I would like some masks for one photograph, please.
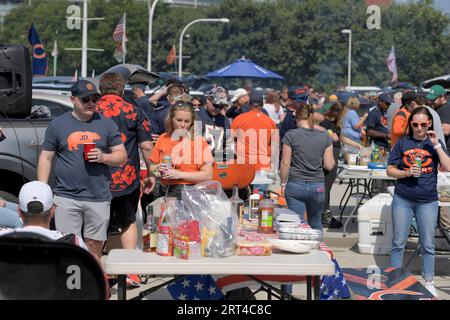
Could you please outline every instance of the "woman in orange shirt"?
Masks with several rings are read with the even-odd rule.
[[[195,114],[193,106],[190,102],[183,102],[181,101],[176,103],[170,108],[168,116],[165,121],[166,133],[162,134],[157,141],[154,147],[150,157],[152,164],[151,171],[160,173],[161,183],[166,196],[181,198],[182,185],[191,185],[212,179],[213,173],[212,167],[213,159],[210,149],[206,141],[201,135],[201,130],[194,130]],[[162,161],[165,156],[171,156],[171,164],[169,169],[162,165]]]

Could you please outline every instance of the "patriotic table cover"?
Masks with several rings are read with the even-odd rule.
[[[254,287],[260,284],[245,275],[190,275],[184,277],[159,290],[167,290],[166,297],[178,300],[207,300],[222,299],[228,291],[246,287]],[[320,299],[322,300],[345,299],[351,296],[350,292],[341,270],[331,250],[323,241],[320,245],[319,250],[324,251],[335,265],[335,274],[331,276],[321,276]],[[306,276],[259,275],[255,278],[275,286],[286,284],[300,283],[306,281]],[[276,237],[276,234],[271,235],[261,234],[251,231],[240,229],[240,237],[249,236]],[[311,228],[308,224],[302,223],[300,228]]]

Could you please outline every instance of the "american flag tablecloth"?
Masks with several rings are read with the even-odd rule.
[[[184,277],[159,290],[167,290],[165,296],[177,300],[209,300],[222,299],[228,291],[246,287],[254,287],[259,285],[256,281],[245,275],[190,275]],[[319,250],[326,252],[335,265],[335,274],[331,276],[325,276],[321,277],[320,300],[329,300],[350,298],[350,292],[340,268],[331,250],[323,241],[320,245]],[[260,275],[254,277],[276,287],[285,284],[289,284],[306,282],[306,276],[274,275]],[[276,237],[276,234],[270,235],[262,235],[252,231],[240,230],[240,236],[251,236]],[[309,224],[301,224],[301,228],[310,228]]]

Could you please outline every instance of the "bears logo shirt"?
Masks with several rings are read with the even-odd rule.
[[[438,200],[437,185],[437,170],[439,163],[439,159],[437,154],[428,138],[422,141],[406,136],[400,139],[391,151],[389,158],[388,165],[392,165],[401,170],[408,170],[414,165],[414,161],[417,156],[422,159],[422,171],[420,177],[411,177],[398,179],[396,183],[395,192],[403,198],[412,201],[422,202],[426,203]]]
[[[53,173],[55,177],[55,187],[53,190],[54,194],[59,196],[82,201],[88,201],[97,202],[110,201],[111,197],[110,186],[110,170],[107,165],[85,161],[83,155],[84,143],[95,143],[97,148],[101,149],[105,153],[109,153],[109,148],[115,146],[120,145],[122,141],[118,128],[112,120],[105,118],[96,112],[89,121],[85,122],[80,121],[73,117],[72,112],[67,112],[53,120],[47,129],[42,147],[43,150],[55,152],[55,164]]]

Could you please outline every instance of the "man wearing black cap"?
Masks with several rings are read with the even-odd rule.
[[[271,146],[278,142],[278,131],[276,125],[272,119],[261,111],[264,103],[263,91],[253,90],[250,96],[250,111],[240,115],[234,119],[231,127],[233,134],[237,139],[236,151],[237,153],[237,164],[242,163],[255,165],[256,170],[272,170],[272,165],[279,165],[272,162],[271,155]]]
[[[386,148],[388,147],[388,142],[389,136],[387,126],[387,121],[386,112],[392,102],[391,98],[387,93],[382,93],[378,98],[377,108],[375,108],[369,113],[366,124],[368,137],[377,145]]]
[[[297,128],[295,117],[295,113],[299,104],[304,103],[308,103],[308,88],[305,86],[292,86],[288,88],[287,95],[288,96],[287,103],[286,115],[280,126],[280,140],[281,142],[284,136],[289,130]],[[314,111],[313,115],[314,123],[319,123],[324,121],[324,117],[319,113]]]
[[[55,219],[56,229],[62,232],[75,234],[80,236],[83,229],[83,235],[90,252],[101,259],[103,242],[107,239],[107,230],[109,221],[111,196],[110,187],[110,171],[109,166],[119,166],[126,162],[127,156],[117,125],[110,119],[105,118],[96,112],[96,104],[100,96],[94,84],[85,80],[80,80],[71,89],[72,96],[70,98],[74,105],[74,109],[54,119],[47,128],[38,164],[37,176],[39,181],[48,183],[52,167],[52,162],[56,155],[55,171],[56,183],[54,190],[54,201],[56,205]]]
[[[205,93],[206,99],[205,106],[196,111],[197,119],[201,121],[202,127],[202,134],[209,145],[212,153],[216,161],[221,161],[225,159],[224,151],[227,151],[227,147],[231,147],[229,142],[227,146],[227,140],[231,139],[227,135],[230,128],[230,122],[228,118],[223,115],[222,111],[228,104],[228,94],[225,88],[218,86]]]

